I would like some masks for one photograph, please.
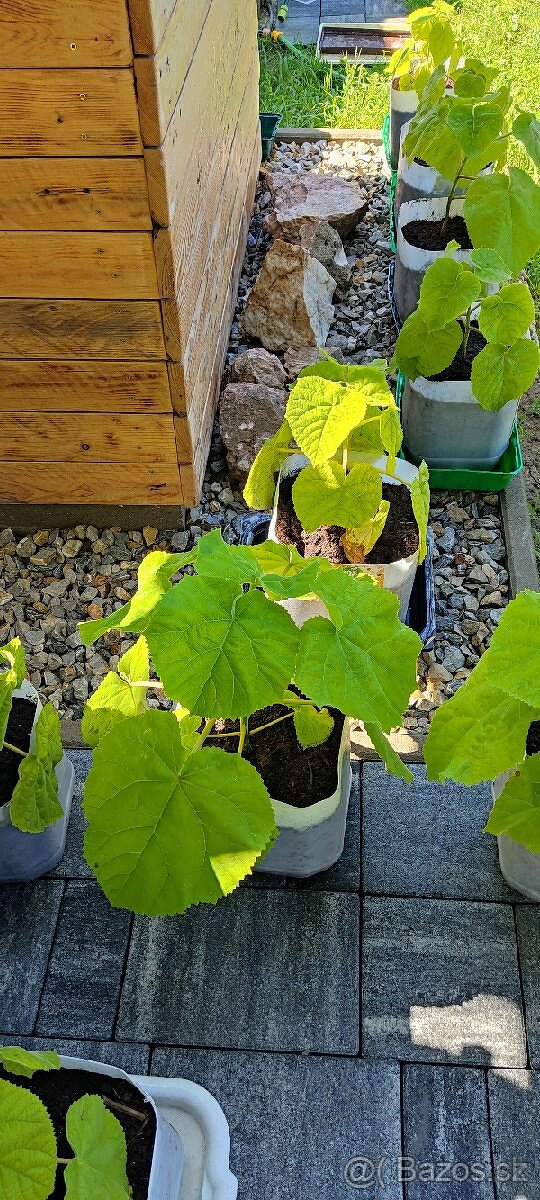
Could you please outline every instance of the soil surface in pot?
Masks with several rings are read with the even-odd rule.
[[[35,714],[36,706],[33,701],[20,697],[14,697],[4,740],[26,752],[29,750],[31,732]],[[18,774],[21,757],[11,750],[4,748],[0,753],[0,806],[9,802],[18,779]]]
[[[444,251],[449,241],[456,240],[462,249],[471,249],[472,245],[464,219],[461,215],[451,217],[443,235],[443,220],[438,221],[416,220],[407,223],[403,228],[403,235],[408,244],[427,251]]]
[[[430,377],[435,381],[466,381],[471,379],[472,367],[474,360],[487,343],[485,339],[478,329],[471,328],[467,343],[467,348],[465,358],[462,353],[461,347],[450,365],[443,372]]]
[[[142,1095],[134,1085],[124,1080],[81,1070],[60,1069],[47,1072],[39,1070],[32,1079],[10,1075],[0,1066],[0,1078],[25,1088],[40,1098],[47,1108],[55,1130],[59,1157],[72,1158],[74,1153],[65,1136],[66,1113],[71,1104],[85,1095],[99,1095],[104,1101],[111,1100],[110,1110],[119,1121],[125,1133],[127,1149],[127,1174],[132,1193],[133,1200],[147,1200],[149,1179],[156,1132],[156,1122],[155,1115],[150,1105],[144,1103]],[[65,1196],[64,1167],[60,1166],[57,1172],[55,1188],[49,1200],[62,1200]],[[116,1108],[114,1104],[124,1105],[141,1116],[133,1116]]]
[[[338,759],[344,721],[343,715],[339,710],[329,709],[334,721],[334,727],[327,741],[320,745],[303,749],[297,739],[292,716],[251,737],[243,755],[259,772],[272,798],[297,808],[306,808],[332,795],[338,786]],[[267,724],[291,711],[281,705],[273,705],[254,713],[249,722],[252,729]],[[237,751],[237,738],[218,738],[208,737],[206,745],[213,745],[232,753]],[[214,729],[220,733],[235,731],[240,727],[237,720],[217,720]]]
[[[526,743],[526,755],[531,756],[540,752],[540,721],[536,721],[531,724],[528,731]]]
[[[325,557],[335,565],[350,565],[340,540],[345,530],[339,526],[322,526],[311,533],[305,533],[295,512],[292,499],[292,489],[298,472],[282,478],[280,486],[276,524],[276,534],[280,543],[294,546],[304,558]],[[388,564],[410,556],[418,549],[418,530],[412,507],[410,493],[407,487],[383,482],[382,489],[383,499],[390,501],[390,509],[382,534],[365,559],[366,564]]]

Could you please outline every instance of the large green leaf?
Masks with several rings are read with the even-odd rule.
[[[155,551],[147,555],[138,568],[138,588],[132,600],[128,602],[107,617],[82,623],[78,626],[82,644],[89,646],[110,629],[123,629],[129,632],[138,633],[144,632],[155,608],[164,594],[170,589],[172,576],[184,567],[196,561],[197,549],[185,553],[171,554],[161,551]]]
[[[418,561],[422,564],[427,553],[427,527],[429,515],[430,496],[429,481],[429,472],[426,462],[422,461],[418,469],[418,475],[413,480],[410,486],[411,499],[414,515],[418,524],[419,542]]]
[[[496,251],[509,268],[513,278],[517,278],[540,245],[540,189],[528,175],[519,168],[511,167],[508,174],[495,174],[478,177],[470,186],[467,192],[464,205],[464,216],[474,248],[487,247]]]
[[[382,533],[390,510],[390,505],[388,501],[381,501],[378,510],[370,520],[361,525],[354,526],[346,530],[340,540],[350,563],[363,563],[366,557],[374,546]]]
[[[66,1190],[66,1200],[105,1200],[130,1200],[131,1192],[126,1172],[127,1158],[126,1138],[120,1123],[98,1095],[85,1095],[71,1105],[66,1113],[66,1136],[75,1156],[65,1167],[64,1175]]]
[[[9,668],[0,675],[0,748],[2,747],[11,710],[13,691],[20,687],[25,675],[25,658],[24,649],[19,638],[15,638],[0,648],[0,661],[7,662]]]
[[[484,150],[499,134],[502,128],[503,120],[502,110],[496,105],[488,102],[471,102],[454,100],[449,109],[447,118],[448,124],[456,137],[467,158]]]
[[[268,509],[272,507],[275,487],[274,475],[284,460],[283,450],[289,446],[292,435],[288,422],[284,421],[277,433],[265,441],[252,464],[244,490],[244,499],[249,507],[255,509]]]
[[[295,511],[306,532],[311,532],[323,525],[336,525],[348,528],[369,522],[377,511],[382,498],[382,483],[380,474],[370,464],[354,464],[347,474],[337,461],[333,460],[319,467],[308,466],[301,471],[293,486],[292,495]]]
[[[54,1051],[29,1051],[19,1046],[0,1046],[0,1062],[4,1069],[11,1074],[31,1078],[38,1071],[47,1071],[60,1068],[61,1064],[58,1054]]]
[[[537,753],[524,761],[510,778],[494,804],[484,831],[497,835],[506,835],[533,853],[540,853],[540,754]]]
[[[448,777],[468,785],[495,778],[498,774],[514,767],[524,759],[527,732],[531,722],[540,718],[540,593],[525,590],[509,603],[494,633],[490,646],[454,697],[435,712],[424,748],[424,756],[428,769],[428,777],[442,782]]]
[[[420,311],[416,310],[406,320],[397,338],[392,366],[397,366],[409,378],[414,380],[419,376],[427,377],[438,374],[447,368],[453,360],[461,344],[462,338],[462,331],[457,321],[452,321],[442,329],[434,330],[429,329]]]
[[[326,708],[319,710],[310,705],[302,705],[294,709],[294,722],[296,735],[299,743],[304,748],[321,744],[327,740],[334,726],[334,720]]]
[[[475,277],[468,263],[456,261],[450,258],[442,257],[434,262],[428,269],[422,282],[420,290],[419,307],[422,318],[429,330],[440,330],[465,312],[474,301],[479,297],[481,289],[480,283]]]
[[[403,151],[410,163],[414,158],[422,159],[446,179],[453,180],[456,176],[463,161],[463,153],[455,135],[447,123],[449,104],[448,97],[444,96],[437,104],[428,107],[413,118],[403,144]]]
[[[364,722],[364,728],[374,747],[390,773],[403,779],[407,782],[411,782],[413,778],[413,774],[401,759],[388,740],[387,736],[383,732],[379,724],[374,721]]]
[[[364,418],[368,405],[385,406],[393,400],[385,377],[382,371],[367,367],[358,367],[356,377],[352,383],[342,384],[313,375],[300,378],[291,392],[285,414],[297,444],[313,465],[317,466],[331,458],[343,443]]]
[[[113,671],[107,674],[98,688],[86,704],[81,727],[82,736],[89,746],[95,747],[102,736],[117,722],[127,716],[135,716],[146,708],[147,689],[139,684],[149,679],[149,662],[148,649],[145,637],[141,635],[137,642],[119,660],[117,673]]]
[[[473,361],[471,380],[473,394],[484,409],[491,411],[497,411],[510,401],[519,399],[533,384],[538,370],[539,360],[538,347],[529,339],[522,339],[509,347],[491,343],[485,346]]]
[[[208,747],[190,754],[182,743],[179,724],[172,713],[153,709],[112,729],[97,747],[85,790],[84,811],[89,824],[85,837],[85,857],[112,904],[153,916],[183,913],[192,903],[214,902],[234,889],[275,837],[273,812],[268,793],[256,769],[238,755]]]
[[[257,590],[243,591],[242,584],[194,576],[184,578],[177,586],[166,594],[155,611],[147,631],[150,653],[168,696],[179,701],[192,712],[202,713],[207,717],[235,717],[246,716],[267,705],[278,702],[293,676],[298,642],[298,632],[290,615]]]
[[[477,278],[487,284],[497,284],[506,282],[510,277],[510,270],[496,251],[486,248],[471,251],[470,258]]]
[[[525,283],[514,283],[502,287],[499,292],[483,299],[478,314],[478,327],[488,342],[495,342],[506,347],[524,337],[534,319],[535,311],[531,294]]]
[[[398,621],[398,597],[379,587],[366,575],[352,576],[343,571],[334,571],[319,577],[318,594],[328,609],[330,619],[319,617],[310,619],[303,624],[296,676],[298,687],[319,706],[337,707],[348,716],[367,722],[374,721],[387,731],[401,722],[402,714],[416,685],[416,662],[421,646],[418,636]]]
[[[540,122],[533,114],[523,111],[518,114],[513,124],[513,132],[515,137],[522,143],[537,169],[540,169]]]
[[[390,459],[394,459],[397,455],[401,447],[403,439],[403,430],[401,424],[399,411],[396,407],[390,408],[390,407],[382,411],[379,425],[380,439],[384,450]]]
[[[57,1166],[57,1145],[52,1123],[44,1104],[27,1089],[0,1079],[0,1196],[6,1200],[48,1200],[53,1191]]]
[[[14,826],[27,833],[39,833],[59,819],[64,813],[58,799],[58,781],[55,770],[63,755],[59,716],[52,703],[48,703],[41,711],[34,726],[35,740],[35,750],[22,759],[19,766],[18,780],[13,791],[10,803],[10,819]]]

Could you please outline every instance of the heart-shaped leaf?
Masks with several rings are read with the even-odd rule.
[[[324,743],[328,738],[334,726],[334,720],[326,708],[319,710],[310,705],[302,705],[295,708],[293,717],[297,738],[303,749]]]
[[[137,642],[119,660],[117,673],[113,671],[108,673],[86,704],[81,726],[82,736],[89,746],[95,747],[102,736],[117,722],[127,716],[135,716],[146,708],[147,689],[139,684],[149,679],[149,662],[148,649],[145,637],[141,635]]]
[[[480,283],[475,277],[468,263],[456,261],[446,257],[440,257],[428,269],[420,287],[419,312],[429,330],[440,330],[465,312],[474,301],[479,297],[481,289]]]
[[[511,167],[507,174],[495,174],[478,177],[470,186],[467,192],[464,205],[464,216],[474,248],[486,247],[495,250],[507,265],[513,278],[517,278],[540,245],[540,189],[530,177],[519,168]]]
[[[471,376],[471,383],[473,394],[483,408],[489,411],[498,411],[509,401],[519,399],[533,384],[538,370],[539,354],[537,346],[529,339],[521,339],[509,347],[493,343],[487,344],[474,359]]]
[[[510,778],[501,793],[495,801],[489,818],[484,832],[510,837],[518,844],[524,846],[531,852],[537,854],[540,850],[540,753],[527,758]]]
[[[61,1064],[58,1054],[54,1051],[29,1051],[19,1046],[2,1046],[0,1050],[0,1062],[4,1069],[11,1074],[31,1078],[38,1071],[47,1071],[60,1068]]]
[[[126,1172],[127,1160],[126,1138],[120,1122],[106,1107],[102,1099],[96,1095],[85,1095],[71,1105],[66,1113],[66,1136],[75,1156],[65,1167],[64,1175],[66,1191],[66,1200],[103,1200],[104,1195],[109,1200],[130,1200],[131,1192]]]
[[[513,132],[515,137],[522,143],[537,169],[540,169],[540,121],[532,114],[528,112],[520,112],[514,121],[513,126]]]
[[[155,608],[164,594],[170,589],[172,576],[184,567],[196,561],[197,549],[185,553],[171,554],[160,551],[155,551],[147,555],[138,568],[138,588],[133,599],[107,617],[82,623],[78,626],[82,644],[89,646],[110,629],[124,629],[129,632],[138,633],[144,632]]]
[[[333,456],[349,435],[363,420],[368,405],[383,406],[393,402],[384,373],[375,369],[358,367],[357,376],[353,383],[342,384],[313,375],[299,379],[290,394],[286,412],[286,416],[297,444],[314,466],[320,465]]]
[[[484,298],[478,312],[478,327],[488,342],[495,342],[506,347],[524,337],[534,319],[534,304],[528,287],[523,282],[503,286],[498,293]]]
[[[396,366],[409,378],[414,380],[419,376],[429,377],[443,371],[451,364],[462,342],[462,331],[457,321],[452,321],[442,329],[434,330],[428,328],[421,311],[417,309],[406,320],[400,332],[396,343],[392,366]]]
[[[282,452],[289,446],[292,436],[289,424],[285,421],[276,434],[266,440],[257,455],[251,467],[244,490],[244,499],[250,508],[266,510],[272,507],[275,487],[274,475],[281,465],[285,456]]]
[[[0,660],[8,663],[8,669],[0,674],[0,748],[2,747],[11,710],[13,691],[20,687],[25,675],[25,654],[20,638],[15,638],[0,648]]]
[[[57,1147],[53,1126],[47,1110],[38,1098],[30,1090],[0,1079],[0,1196],[13,1200],[48,1200],[54,1188],[57,1165]]]
[[[430,496],[429,481],[429,472],[426,462],[422,461],[418,469],[418,475],[413,480],[410,486],[411,501],[419,532],[419,544],[418,559],[419,563],[423,562],[427,552],[427,527],[429,515]]]
[[[376,513],[382,498],[382,486],[381,475],[369,464],[355,464],[347,474],[341,465],[334,460],[319,467],[308,466],[301,471],[293,486],[292,495],[295,511],[305,531],[309,533],[323,525],[335,525],[347,528],[368,522]]]
[[[458,101],[454,101],[449,110],[447,118],[448,124],[455,135],[463,151],[467,157],[482,151],[499,135],[503,124],[503,111],[496,105],[491,103]]]
[[[12,794],[10,804],[10,820],[15,827],[27,833],[39,833],[62,817],[63,810],[58,800],[58,781],[55,768],[63,756],[59,716],[52,703],[48,703],[41,711],[34,726],[35,750],[22,759],[19,766],[18,779]]]
[[[506,282],[510,277],[510,270],[496,251],[486,248],[471,251],[470,258],[477,278],[487,284],[497,284]]]
[[[390,510],[390,505],[388,501],[381,501],[377,511],[371,519],[363,524],[348,528],[340,539],[340,543],[345,551],[348,561],[353,564],[362,564],[382,533]]]

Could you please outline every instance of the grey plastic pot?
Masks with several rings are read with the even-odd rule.
[[[63,810],[63,817],[39,834],[24,833],[12,825],[9,814],[9,803],[0,807],[0,882],[25,882],[39,878],[57,866],[64,852],[70,811],[74,787],[74,768],[65,754],[56,768],[59,801]],[[14,693],[14,697],[22,697],[32,700],[36,705],[34,726],[42,706],[36,691],[26,679]],[[32,731],[30,749],[34,747],[36,734]]]
[[[262,861],[255,866],[256,871],[282,875],[298,878],[305,878],[329,869],[339,858],[343,850],[351,783],[350,746],[350,722],[345,718],[338,760],[338,784],[334,793],[306,808],[298,808],[283,802],[272,800],[276,824],[279,830],[279,834],[274,845]]]
[[[412,459],[419,463],[424,458],[430,468],[458,468],[484,470],[493,468],[507,448],[516,414],[517,401],[510,402],[497,412],[490,412],[481,407],[473,394],[470,381],[438,381],[419,377],[414,381],[406,380],[402,401],[402,420],[405,446]]]
[[[179,1200],[184,1151],[182,1139],[179,1133],[161,1114],[154,1100],[144,1088],[121,1069],[94,1061],[68,1056],[61,1056],[61,1066],[66,1069],[82,1070],[94,1074],[103,1075],[124,1080],[139,1088],[142,1103],[151,1107],[156,1119],[156,1134],[147,1195],[149,1200]]]
[[[402,322],[417,308],[421,284],[429,266],[443,256],[444,250],[427,250],[411,245],[404,236],[403,229],[412,221],[440,222],[445,215],[446,199],[437,197],[428,200],[416,200],[402,203],[400,207],[397,236],[394,284],[394,297],[399,316]],[[464,198],[457,198],[452,205],[452,215],[461,215],[463,211]],[[453,256],[456,261],[470,261],[470,250],[458,250]]]
[[[515,890],[532,900],[540,901],[540,854],[532,852],[505,835],[499,835],[497,839],[500,870],[507,883]],[[497,777],[492,786],[492,797],[494,801],[498,798],[507,782],[513,772],[507,772]]]
[[[409,122],[416,112],[418,105],[418,96],[414,90],[402,91],[394,85],[396,80],[392,79],[390,85],[390,161],[392,170],[395,171],[398,167],[400,149],[401,133],[403,126]]]

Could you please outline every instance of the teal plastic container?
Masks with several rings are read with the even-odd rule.
[[[390,244],[392,252],[396,253],[396,231],[394,213],[394,202],[397,184],[397,171],[391,171],[390,150],[390,115],[388,112],[384,119],[381,131],[383,146],[387,163],[391,172],[390,193],[389,203],[390,211]]]
[[[512,478],[523,470],[523,462],[517,427],[514,422],[508,446],[496,466],[490,470],[479,470],[455,468],[429,469],[429,482],[432,489],[481,491],[490,492],[498,492],[507,488]],[[400,410],[406,376],[398,371],[396,391],[396,404]],[[402,447],[399,457],[412,461],[408,455],[406,447]]]
[[[388,112],[384,118],[381,130],[382,140],[386,158],[389,169],[392,170],[390,152],[390,113]]]
[[[269,158],[275,141],[276,131],[282,119],[281,114],[269,113],[261,113],[259,115],[260,119],[262,152],[262,160],[266,162]]]

